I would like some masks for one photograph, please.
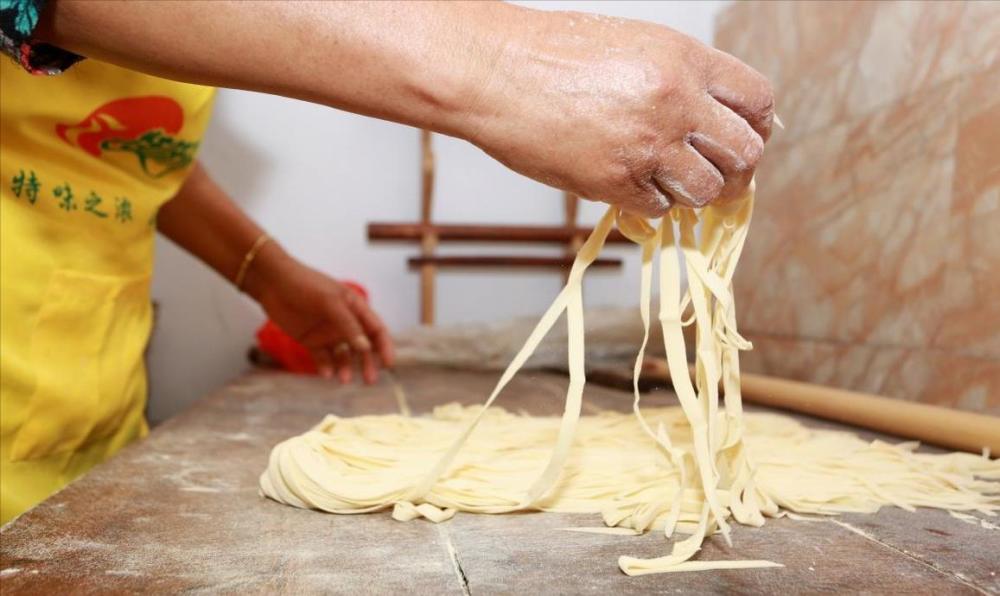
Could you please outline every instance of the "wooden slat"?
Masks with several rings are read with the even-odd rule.
[[[435,172],[435,160],[432,141],[432,133],[427,130],[421,130],[421,153],[422,157],[421,166],[421,223],[427,224],[431,223],[433,204],[433,195]]]
[[[575,259],[571,256],[541,257],[510,255],[435,255],[426,257],[425,256],[411,257],[408,261],[410,266],[421,267],[430,264],[443,267],[501,267],[534,268],[570,267]],[[619,259],[604,258],[595,260],[590,267],[620,267],[623,262]]]
[[[432,232],[436,234],[440,242],[473,241],[515,243],[549,243],[564,244],[578,237],[586,237],[593,229],[588,227],[569,228],[564,226],[492,225],[466,224],[429,224],[398,222],[373,222],[368,224],[368,240],[420,241],[424,234]],[[631,244],[618,230],[612,230],[607,240],[610,244]]]
[[[574,235],[568,241],[564,249],[567,256],[572,256],[577,254],[585,241],[585,235],[576,232],[579,206],[579,197],[569,192],[564,192],[564,203],[565,227],[573,231]],[[563,278],[564,284],[569,282],[570,271],[568,270],[563,273]]]
[[[423,237],[421,242],[420,283],[420,320],[422,325],[433,325],[435,321],[436,305],[435,295],[436,291],[436,276],[437,270],[434,253],[438,242],[437,236],[432,233],[428,233]]]
[[[435,172],[435,162],[431,132],[427,130],[421,130],[422,175],[421,186],[421,222],[422,232],[419,238],[421,245],[421,254],[424,258],[433,256],[438,244],[438,236],[431,228],[431,222],[433,207],[433,195]],[[424,262],[420,268],[420,320],[422,325],[433,325],[435,320],[436,267],[430,262]]]

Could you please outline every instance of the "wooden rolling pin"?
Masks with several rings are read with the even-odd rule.
[[[749,373],[741,373],[742,398],[748,402],[804,413],[949,448],[978,453],[987,448],[994,457],[1000,455],[1000,417],[905,401],[857,392]],[[665,360],[658,358],[645,358],[642,375],[644,379],[669,381],[669,370]]]

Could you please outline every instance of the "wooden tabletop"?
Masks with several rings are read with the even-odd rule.
[[[389,385],[339,388],[328,382],[277,373],[256,372],[246,375],[155,430],[148,439],[133,446],[0,530],[0,589],[3,593],[212,592],[269,593],[430,593],[434,594],[723,592],[730,593],[1000,593],[1000,530],[963,523],[940,511],[923,510],[913,514],[889,507],[876,515],[846,515],[815,523],[770,519],[762,529],[735,526],[732,550],[716,537],[705,542],[700,559],[768,559],[785,564],[784,568],[680,573],[627,578],[617,568],[618,555],[655,556],[670,549],[663,536],[617,537],[558,531],[567,526],[600,524],[599,516],[530,513],[498,516],[460,514],[448,523],[396,522],[387,513],[341,516],[288,508],[258,496],[257,480],[273,444],[309,428],[329,412],[344,416],[397,411]],[[423,368],[399,371],[415,413],[449,401],[481,403],[498,375]],[[500,406],[551,415],[561,412],[566,378],[551,373],[522,373],[498,400]],[[588,385],[586,408],[629,408],[629,393]],[[648,403],[668,403],[673,396],[661,390]]]

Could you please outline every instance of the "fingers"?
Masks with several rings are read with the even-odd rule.
[[[350,347],[347,343],[340,343],[332,349],[333,356],[338,378],[342,384],[347,384],[353,381],[353,358]]]
[[[358,298],[349,302],[353,311],[364,328],[385,366],[390,367],[394,364],[394,352],[392,342],[388,332],[381,320],[376,316],[362,299]],[[362,375],[365,382],[371,384],[377,382],[377,364],[374,351],[368,350],[360,353]]]
[[[770,82],[762,74],[725,52],[714,50],[715,61],[710,69],[708,91],[711,96],[744,119],[760,136],[765,141],[770,137],[774,115],[774,98]]]
[[[729,201],[745,196],[771,130],[774,117],[774,99],[770,84],[764,76],[727,53],[709,49],[708,60],[697,60],[697,73],[689,78],[680,77],[678,87],[656,94],[654,101],[681,106],[675,118],[661,122],[663,135],[646,135],[641,141],[655,145],[644,153],[630,154],[631,161],[626,161],[627,179],[621,177],[617,185],[634,191],[624,200],[605,199],[647,216],[657,217],[673,203],[695,208],[703,207],[716,200]],[[666,205],[656,203],[664,197]]]
[[[674,202],[673,197],[662,189],[651,179],[648,171],[644,173],[638,173],[630,182],[629,187],[630,193],[620,200],[610,199],[606,202],[621,206],[630,212],[649,218],[658,218],[662,216],[670,209]]]
[[[369,384],[377,382],[380,358],[386,366],[393,366],[395,356],[391,337],[385,325],[360,296],[351,292],[327,296],[322,305],[322,320],[302,336],[299,340],[311,353],[321,376],[328,378],[335,377],[343,383],[349,383],[353,380],[355,366],[359,366],[362,379]]]
[[[300,342],[309,349],[322,376],[329,378],[337,377],[342,383],[352,383],[356,361],[360,364],[363,379],[368,383],[376,383],[378,366],[372,349],[374,344],[380,348],[380,356],[390,365],[394,357],[391,340],[383,324],[366,306],[350,306],[352,299],[345,302],[332,302],[327,307],[325,322],[311,330],[301,338]]]
[[[673,201],[691,207],[701,207],[716,199],[722,191],[725,184],[725,178],[714,165],[690,145],[684,142],[676,142],[668,148],[659,171],[654,174],[652,180],[653,184]]]
[[[344,302],[335,302],[328,307],[328,314],[329,326],[337,330],[338,344],[334,349],[337,353],[336,358],[337,375],[340,381],[346,384],[352,382],[355,357],[359,357],[363,365],[372,358],[371,354],[372,346],[361,325],[351,310]],[[374,382],[374,375],[369,371],[363,371],[363,377],[368,382]]]
[[[699,120],[696,130],[687,134],[687,142],[723,175],[724,184],[717,199],[726,200],[742,196],[753,175],[755,169],[764,149],[764,142],[761,136],[742,118],[726,106],[711,98],[706,98],[703,113],[708,116]]]
[[[325,379],[332,379],[333,377],[335,368],[333,359],[328,351],[324,348],[310,350],[310,353],[316,366],[317,366],[318,374]]]
[[[362,377],[366,384],[374,384],[378,378],[378,368],[374,354],[372,351],[368,351],[360,353],[360,362]]]
[[[361,325],[352,311],[342,301],[328,305],[327,314],[330,325],[337,329],[342,340],[347,342],[351,349],[358,353],[372,350],[372,346]]]
[[[384,324],[364,300],[353,293],[352,298],[348,300],[348,306],[357,317],[372,343],[375,349],[385,366],[392,367],[395,361],[394,346],[390,333]]]

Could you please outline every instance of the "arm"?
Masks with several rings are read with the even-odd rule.
[[[334,280],[304,265],[285,252],[276,241],[272,240],[262,246],[247,270],[242,289],[262,306],[272,320],[309,349],[323,376],[332,377],[335,370],[343,383],[351,381],[351,354],[336,348],[345,342],[360,359],[362,375],[367,382],[375,382],[377,365],[372,350],[389,367],[393,362],[393,345],[386,328],[362,298]],[[159,231],[229,280],[234,280],[247,252],[264,232],[239,209],[215,183],[200,164],[196,165],[176,196],[162,207],[157,217]]]
[[[569,13],[537,11],[502,3],[430,2],[138,2],[54,0],[44,13],[36,35],[42,40],[91,57],[168,78],[275,93],[432,130],[469,140],[514,170],[553,186],[651,215],[660,215],[674,202],[692,206],[741,195],[759,159],[771,125],[774,104],[767,80],[741,62],[668,28],[647,23]]]
[[[54,0],[43,14],[36,35],[42,40],[89,57],[166,78],[224,87],[262,91],[328,105],[344,110],[452,134],[460,134],[465,107],[501,46],[500,32],[486,36],[468,33],[487,31],[493,14],[506,8],[499,4],[468,5],[461,3],[343,2],[153,1]]]

